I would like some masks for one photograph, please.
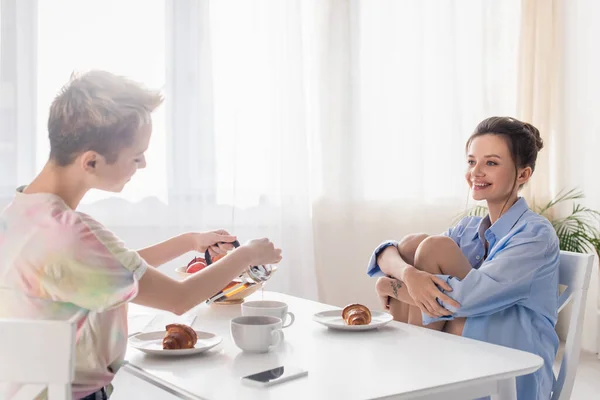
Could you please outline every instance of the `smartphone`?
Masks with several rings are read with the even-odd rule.
[[[250,375],[241,378],[243,383],[254,386],[261,387],[265,387],[270,386],[297,378],[307,376],[308,372],[298,367],[292,366],[281,366],[279,367],[263,371]]]

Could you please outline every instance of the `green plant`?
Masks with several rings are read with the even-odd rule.
[[[552,217],[554,209],[560,204],[570,201],[584,198],[583,192],[576,189],[570,189],[572,190],[559,192],[556,197],[543,206],[532,205],[532,210],[545,217],[551,222],[559,238],[561,250],[576,252],[580,253],[593,252],[600,256],[600,231],[597,227],[600,220],[600,212],[589,208],[579,204],[573,203],[571,213],[565,217],[557,218]],[[487,215],[487,207],[480,205],[476,205],[460,215],[462,216],[483,216]]]

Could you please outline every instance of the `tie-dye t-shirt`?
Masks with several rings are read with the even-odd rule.
[[[137,295],[139,280],[146,270],[147,265],[137,252],[126,248],[121,240],[91,217],[71,209],[57,196],[50,194],[23,194],[20,189],[12,203],[0,214],[0,318],[15,318],[73,320],[77,321],[76,368],[73,395],[75,399],[88,395],[109,384],[124,358],[127,340],[127,303]]]

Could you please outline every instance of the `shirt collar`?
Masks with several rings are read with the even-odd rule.
[[[505,237],[514,226],[520,218],[529,208],[524,198],[520,197],[512,206],[512,207],[503,214],[495,223],[490,225],[490,221],[489,214],[480,221],[478,228],[475,234],[474,238],[478,237],[483,240],[485,237],[484,235],[487,230],[497,238]]]
[[[491,225],[489,214],[484,217],[483,217],[479,223],[478,228],[475,233],[474,238],[480,238],[483,240],[485,232],[485,231],[489,229]]]

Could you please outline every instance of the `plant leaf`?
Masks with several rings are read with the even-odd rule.
[[[543,216],[549,210],[553,207],[563,202],[578,199],[584,198],[584,195],[582,191],[577,189],[572,189],[568,191],[561,190],[556,197],[550,201],[544,206],[535,211]]]

